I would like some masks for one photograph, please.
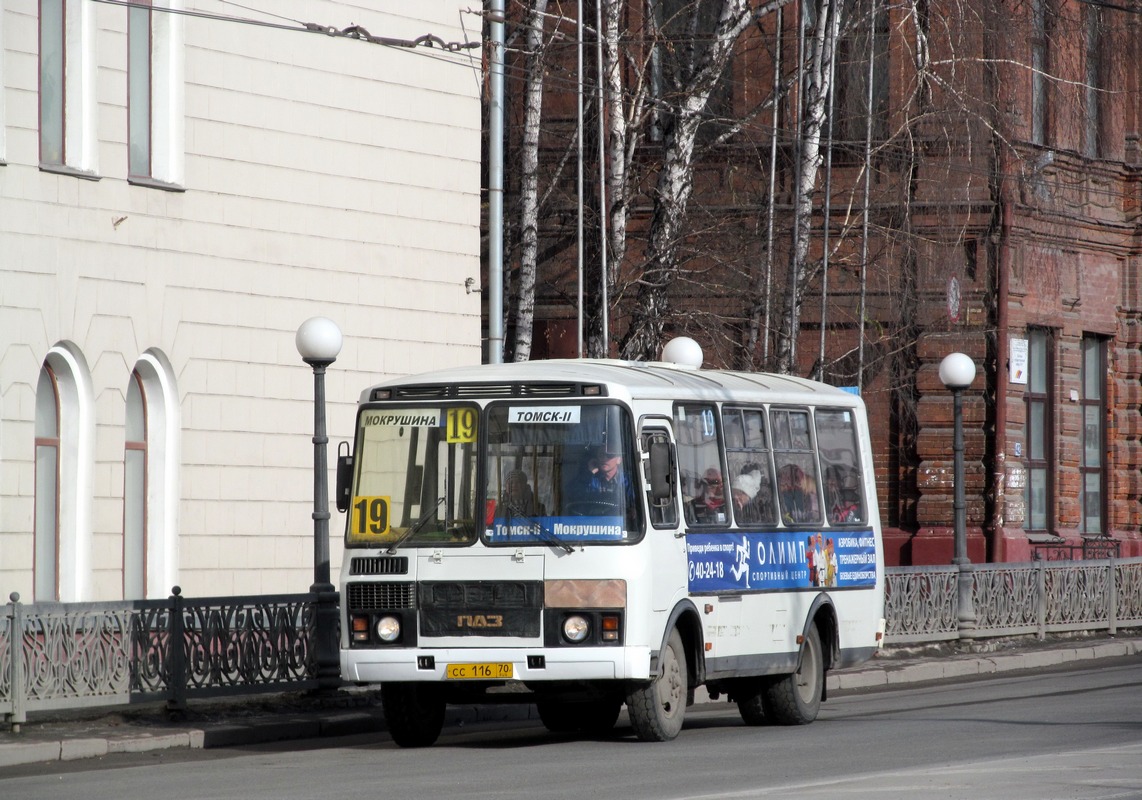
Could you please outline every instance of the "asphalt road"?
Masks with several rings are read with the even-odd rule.
[[[284,798],[604,798],[674,800],[795,797],[799,800],[913,798],[1043,800],[1047,798],[1142,798],[1142,658],[1110,659],[1076,669],[1061,669],[935,686],[872,691],[830,699],[816,723],[800,728],[745,727],[731,705],[691,714],[682,735],[672,743],[644,744],[635,740],[622,720],[613,740],[583,740],[553,735],[533,724],[479,725],[447,732],[435,748],[402,751],[381,735],[202,751],[162,751],[48,765],[0,779],[0,796],[54,800],[160,797],[277,800]]]

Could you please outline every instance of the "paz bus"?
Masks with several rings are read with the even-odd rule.
[[[805,724],[814,720],[826,695],[826,672],[871,658],[883,640],[885,565],[864,402],[853,393],[793,376],[700,369],[677,363],[574,359],[455,368],[384,382],[362,391],[353,446],[338,457],[336,503],[347,514],[341,575],[341,676],[357,684],[378,684],[390,735],[400,747],[430,746],[440,736],[448,703],[532,702],[548,730],[599,734],[614,728],[624,704],[635,736],[647,742],[676,738],[697,689],[736,704],[746,724]]]

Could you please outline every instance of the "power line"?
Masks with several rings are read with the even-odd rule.
[[[457,52],[481,47],[481,42],[448,42],[434,34],[427,34],[411,39],[372,35],[364,26],[354,25],[339,29],[334,26],[296,20],[291,20],[292,24],[280,23],[192,10],[157,6],[135,0],[93,0],[100,3],[155,12],[168,13],[210,20],[297,32],[316,33],[338,38],[354,39],[388,47],[416,49],[422,47],[432,49],[438,48],[446,52]]]

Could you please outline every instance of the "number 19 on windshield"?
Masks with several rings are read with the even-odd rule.
[[[389,509],[390,505],[388,497],[379,497],[357,496],[352,507],[352,516],[349,528],[352,538],[358,541],[365,541],[385,536],[389,531]]]

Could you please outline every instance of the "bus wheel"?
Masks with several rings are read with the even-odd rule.
[[[752,726],[758,726],[767,724],[771,721],[765,716],[765,695],[767,683],[757,682],[751,684],[746,688],[739,688],[736,692],[738,709],[744,724]]]
[[[443,694],[438,687],[424,683],[393,683],[381,685],[381,700],[387,728],[394,742],[401,747],[428,747],[438,739],[443,727],[446,703]]]
[[[817,717],[822,699],[825,676],[823,650],[817,627],[813,624],[805,638],[800,667],[796,672],[774,681],[763,693],[764,716],[771,722],[782,725],[802,725],[810,723]]]
[[[612,729],[621,709],[622,701],[616,698],[606,698],[584,702],[572,703],[556,701],[537,701],[537,709],[540,719],[549,731],[558,733],[573,732],[581,732],[591,734],[604,734]]]
[[[681,730],[688,695],[687,662],[681,637],[675,628],[671,633],[660,656],[661,673],[651,684],[634,689],[626,698],[630,721],[638,738],[643,741],[666,741],[674,739]]]

